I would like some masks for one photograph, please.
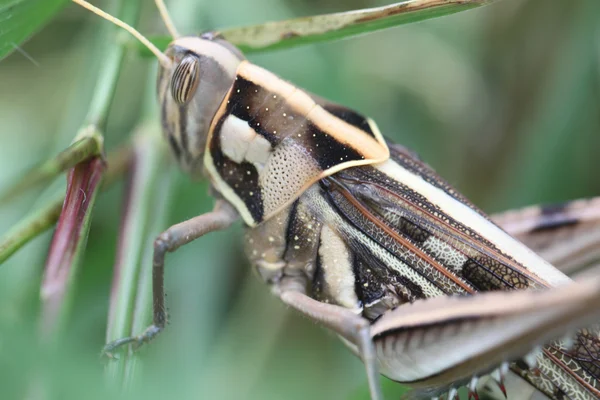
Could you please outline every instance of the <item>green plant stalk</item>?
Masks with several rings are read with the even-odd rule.
[[[27,173],[22,177],[11,187],[6,190],[0,197],[0,205],[5,204],[32,188],[49,181],[59,175],[59,174],[92,157],[100,154],[103,148],[103,139],[101,134],[96,130],[91,128],[77,136],[81,137],[73,143],[66,149],[53,158],[45,162]]]
[[[410,0],[385,6],[359,10],[306,17],[222,30],[218,32],[227,40],[238,47],[245,53],[261,52],[289,48],[297,46],[341,39],[379,30],[448,15],[476,8],[499,1],[500,0]],[[168,37],[155,37],[150,40],[161,49],[165,49],[172,39]],[[139,44],[135,44],[145,56],[152,54]]]
[[[135,305],[131,316],[132,320],[132,334],[138,334],[150,325],[152,321],[152,276],[153,248],[152,243],[155,237],[164,229],[167,224],[168,213],[172,198],[171,186],[172,186],[171,172],[169,168],[162,168],[158,175],[154,184],[154,192],[153,203],[151,207],[152,213],[143,236],[146,240],[145,246],[141,249],[138,282],[136,290]],[[134,377],[138,375],[138,369],[140,365],[140,358],[137,353],[133,353],[123,360],[125,364],[125,386],[132,386]],[[166,154],[164,147],[161,147]]]
[[[124,211],[118,242],[118,247],[112,286],[106,338],[108,342],[141,333],[134,329],[134,317],[136,321],[135,328],[146,325],[147,317],[139,313],[150,309],[151,302],[145,300],[148,283],[142,283],[147,279],[143,261],[148,261],[144,252],[151,251],[152,246],[147,243],[149,229],[154,228],[156,213],[163,212],[155,208],[156,185],[160,181],[159,176],[165,168],[166,154],[160,135],[151,133],[158,128],[155,123],[140,126],[134,140],[133,161],[126,195]],[[119,386],[125,383],[125,373],[126,363],[121,360],[107,364],[106,375],[110,382]],[[128,378],[132,376],[129,369]],[[150,261],[146,266],[152,266]]]
[[[0,265],[27,243],[55,225],[60,215],[65,196],[64,194],[59,194],[52,199],[42,208],[34,211],[29,215],[25,217],[4,235],[0,239]],[[108,167],[102,185],[102,191],[113,185],[117,180],[121,178],[128,167],[131,160],[131,151],[130,146],[124,146],[108,156]]]
[[[120,28],[116,26],[112,26],[108,33],[105,44],[103,63],[91,102],[86,119],[86,125],[91,125],[102,131],[105,129],[110,107],[113,101],[126,49],[124,46],[119,45],[118,37],[123,33]],[[141,4],[140,0],[115,0],[116,4],[120,7],[118,17],[131,26],[136,26],[139,18]]]
[[[24,245],[48,229],[55,224],[59,217],[64,199],[64,194],[60,194],[53,199],[41,209],[35,211],[24,218],[10,229],[7,233],[0,238],[0,265],[4,262]]]

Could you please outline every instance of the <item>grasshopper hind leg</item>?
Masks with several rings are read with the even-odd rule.
[[[289,285],[290,281],[283,280],[279,287],[281,300],[310,319],[318,321],[344,338],[356,351],[365,365],[371,398],[373,400],[383,400],[381,392],[375,347],[372,340],[369,321],[347,309],[340,306],[320,302],[304,294],[301,285]]]
[[[167,320],[167,314],[165,305],[164,282],[164,261],[166,253],[175,251],[180,247],[208,233],[225,229],[237,220],[238,214],[229,203],[219,200],[212,211],[175,225],[171,227],[158,236],[154,243],[153,268],[152,272],[153,294],[153,323],[142,333],[138,335],[115,340],[105,345],[101,353],[112,359],[113,351],[132,343],[135,349],[155,338],[165,327]]]

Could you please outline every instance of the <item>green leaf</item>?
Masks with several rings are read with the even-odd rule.
[[[19,45],[37,31],[55,15],[70,0],[0,0],[0,59],[17,49]]]
[[[498,0],[410,0],[385,6],[360,10],[328,14],[267,23],[258,25],[224,30],[220,32],[227,40],[236,45],[244,52],[261,51],[292,47],[303,44],[335,40],[396,26],[439,17],[467,10],[491,3]]]
[[[392,27],[444,16],[490,4],[500,0],[409,0],[386,6],[299,18],[281,21],[263,23],[256,25],[226,29],[219,32],[223,37],[246,53],[294,47],[299,45],[336,40]],[[172,39],[168,37],[155,37],[150,40],[161,49],[165,49]],[[142,53],[152,55],[148,50]]]

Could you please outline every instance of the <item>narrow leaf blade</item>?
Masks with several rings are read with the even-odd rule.
[[[19,45],[37,31],[65,6],[70,0],[0,0],[0,60],[18,48]]]
[[[141,125],[139,129],[140,133],[135,137],[132,161],[125,198],[123,216],[118,241],[118,248],[115,262],[106,336],[107,342],[141,333],[140,326],[148,322],[146,313],[152,308],[148,290],[150,289],[148,277],[152,250],[148,237],[156,232],[157,224],[162,225],[165,210],[161,205],[161,196],[157,194],[156,189],[166,179],[165,172],[166,153],[159,135],[147,125]],[[106,370],[107,377],[119,386],[127,381],[133,374],[127,374],[127,364],[131,356],[127,356],[109,363]]]
[[[226,40],[239,47],[243,52],[248,53],[288,48],[306,44],[336,40],[388,28],[453,14],[493,3],[500,0],[410,0],[386,6],[292,19],[249,26],[226,29],[219,32]],[[165,49],[171,41],[171,37],[151,37],[151,41],[161,49]],[[151,53],[138,45],[143,54],[151,55]]]
[[[284,21],[272,22],[252,26],[228,29],[221,32],[226,39],[246,52],[261,51],[292,47],[304,44],[335,40],[391,27],[425,20],[452,14],[489,4],[496,0],[411,0],[380,7],[293,19]]]

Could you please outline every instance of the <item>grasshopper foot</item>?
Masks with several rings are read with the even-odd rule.
[[[102,355],[111,359],[118,359],[118,356],[115,355],[115,351],[121,348],[126,345],[132,344],[133,350],[135,351],[144,344],[149,342],[164,329],[155,325],[151,325],[141,334],[137,336],[122,338],[113,341],[109,343],[104,346],[101,353]]]

